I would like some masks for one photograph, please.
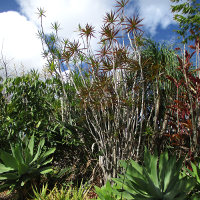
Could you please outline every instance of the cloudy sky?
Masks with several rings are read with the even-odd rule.
[[[44,61],[41,56],[42,48],[40,40],[37,38],[36,34],[39,27],[39,21],[37,13],[37,8],[43,8],[46,12],[46,17],[44,23],[45,32],[47,33],[51,32],[50,26],[52,22],[59,22],[61,29],[60,35],[65,38],[72,38],[76,37],[76,33],[74,32],[77,28],[79,23],[84,25],[87,23],[92,24],[98,30],[102,24],[102,18],[106,12],[111,10],[115,4],[115,0],[39,0],[0,0],[0,25],[1,29],[0,34],[0,57],[7,61],[9,66],[15,67],[18,72],[20,69],[27,70],[34,68],[40,70],[44,64]],[[170,0],[130,0],[129,11],[130,15],[136,9],[139,13],[141,18],[144,18],[143,24],[144,24],[145,33],[158,41],[164,41],[162,40],[170,41],[176,37],[172,30],[176,28],[176,24],[173,20],[173,17],[170,11]]]

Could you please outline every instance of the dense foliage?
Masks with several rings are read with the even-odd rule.
[[[199,5],[195,2],[182,4],[176,0],[176,5],[172,7],[172,12],[180,12],[174,16],[181,28],[178,32],[183,38],[184,48],[180,48],[157,43],[146,37],[142,29],[142,20],[137,15],[129,16],[126,11],[129,0],[116,1],[116,10],[106,13],[98,42],[99,46],[98,52],[93,50],[91,44],[91,38],[95,36],[95,28],[88,24],[84,26],[78,25],[80,38],[75,41],[66,40],[59,37],[59,23],[52,24],[53,30],[51,34],[46,34],[42,24],[45,19],[44,10],[38,9],[41,22],[41,27],[38,33],[43,46],[43,55],[47,62],[46,66],[47,72],[44,76],[34,71],[15,77],[2,77],[0,89],[0,189],[21,191],[19,198],[30,198],[31,193],[35,199],[86,199],[96,197],[94,185],[99,199],[198,199],[200,180],[199,159],[200,109],[199,48]],[[82,186],[82,182],[89,182],[91,188]],[[195,44],[186,47],[189,38]]]

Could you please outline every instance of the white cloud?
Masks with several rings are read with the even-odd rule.
[[[42,63],[43,63],[41,55],[41,44],[40,42],[36,37],[37,28],[36,27],[33,23],[29,22],[26,18],[18,13],[13,11],[8,11],[10,12],[6,12],[0,13],[0,26],[2,27],[0,33],[0,47],[4,57],[7,60],[9,60],[10,70],[13,70],[13,65],[19,66],[21,69],[23,64],[25,69],[23,70],[27,70],[31,68],[40,69]]]
[[[78,29],[78,24],[84,25],[87,23],[96,27],[97,33],[102,23],[102,19],[106,12],[110,11],[115,3],[115,0],[42,0],[16,0],[20,7],[20,14],[16,12],[11,12],[0,13],[0,26],[3,27],[0,32],[0,49],[3,43],[3,53],[8,60],[13,59],[12,62],[18,66],[22,63],[26,69],[34,68],[41,69],[44,64],[44,61],[41,56],[42,51],[41,42],[36,36],[37,30],[39,29],[40,21],[37,14],[37,8],[42,8],[46,11],[44,21],[44,28],[46,33],[50,33],[52,30],[50,29],[51,23],[58,22],[61,26],[60,36],[67,39],[77,38],[77,33],[73,31]],[[139,0],[133,1],[134,5],[128,6],[128,13],[134,12],[135,8],[133,6],[138,6],[140,16],[144,19],[143,23],[145,27],[151,34],[155,34],[158,26],[165,28],[169,25],[174,23],[172,15],[170,11],[170,0]],[[92,41],[93,46],[96,42],[96,39]]]
[[[12,11],[0,13],[0,26],[3,27],[0,32],[0,49],[3,44],[3,53],[7,60],[12,60],[9,64],[13,68],[14,63],[17,68],[17,72],[24,65],[25,71],[29,70],[33,68],[41,70],[44,64],[44,61],[41,56],[42,50],[41,42],[36,36],[39,26],[40,21],[37,14],[37,8],[44,8],[46,11],[46,17],[44,20],[44,24],[45,32],[47,33],[51,32],[50,25],[54,22],[59,22],[61,25],[61,29],[60,36],[66,38],[76,38],[77,34],[73,31],[77,30],[79,23],[83,25],[87,23],[99,28],[102,22],[102,17],[104,16],[105,12],[110,10],[115,2],[114,0],[107,1],[107,0],[47,0],[16,0],[20,6],[20,14]]]
[[[156,34],[156,29],[157,31],[158,26],[160,26],[164,29],[168,27],[170,24],[174,24],[176,23],[173,19],[173,13],[172,15],[170,6],[171,4],[169,0],[139,0],[135,2],[139,10],[140,17],[144,19],[143,22],[145,29],[151,33],[152,35]]]

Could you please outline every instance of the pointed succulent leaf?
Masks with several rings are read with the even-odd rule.
[[[164,191],[165,185],[164,185],[166,173],[166,169],[168,160],[168,152],[165,152],[160,155],[159,164],[159,176],[158,174],[159,178],[160,188],[163,192]]]
[[[29,165],[33,159],[34,147],[34,134],[30,137],[32,138],[28,141],[27,139],[26,148],[24,149],[24,153],[25,163]]]
[[[161,199],[162,197],[162,192],[161,192],[159,187],[155,185],[152,178],[151,177],[151,176],[145,168],[144,170],[144,176],[146,180],[146,185],[145,190],[147,193],[148,194],[153,197],[158,198],[156,199]]]
[[[47,151],[41,154],[41,158],[45,159],[47,157],[55,152],[56,148],[52,148]]]
[[[50,166],[40,169],[40,174],[46,174],[53,171],[53,170],[51,166]]]
[[[53,158],[50,158],[48,159],[42,163],[42,166],[44,166],[52,162],[53,160]]]
[[[12,170],[14,169],[10,167],[7,167],[4,165],[0,163],[0,174],[5,173],[3,172],[8,172]]]
[[[56,148],[51,148],[50,150],[41,154],[37,160],[37,164],[40,165],[44,165],[42,164],[47,158],[47,157],[53,153],[54,153],[55,149]]]
[[[26,148],[25,148],[24,152],[24,156],[25,164],[29,165],[33,158],[30,153],[30,151],[28,147]]]
[[[164,185],[163,192],[167,192],[171,190],[171,188],[173,188],[176,181],[178,181],[178,176],[180,172],[180,170],[179,172],[177,168],[176,170],[176,161],[175,157],[173,157],[168,160],[168,164],[166,166],[164,170],[165,170],[164,175],[165,173],[164,180]]]
[[[133,160],[130,160],[131,166],[136,170],[138,174],[142,175],[143,173],[143,169],[138,163]]]
[[[144,178],[143,173],[144,172],[140,173],[134,168],[135,167],[130,166],[127,168],[126,176],[129,175],[133,177],[142,178],[143,179]]]
[[[11,155],[8,153],[2,150],[0,150],[0,158],[3,162],[5,166],[16,170],[18,166],[17,165],[16,159]]]
[[[38,148],[37,152],[34,158],[31,162],[30,164],[34,163],[40,156],[41,155],[41,151],[44,145],[45,141],[46,140],[42,139],[39,144],[38,147]]]
[[[148,175],[152,181],[155,185],[157,187],[159,187],[158,180],[157,166],[158,160],[158,156],[156,155],[151,155],[151,153],[145,148],[144,158],[144,162],[145,168],[147,171]]]
[[[18,166],[22,164],[24,164],[23,154],[22,149],[20,144],[19,144],[14,147],[13,148],[13,157],[14,155],[16,162],[17,160]]]
[[[147,184],[148,184],[143,178],[133,177],[129,176],[131,175],[126,175],[126,179],[125,180],[123,179],[117,179],[119,178],[113,179],[113,180],[122,188],[132,196],[138,194],[145,196],[148,195],[147,190],[146,192]]]
[[[30,152],[31,157],[33,157],[34,145],[34,133],[31,137],[30,142],[29,140],[28,148]]]

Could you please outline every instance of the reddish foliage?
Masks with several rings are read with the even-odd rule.
[[[178,70],[180,70],[182,74],[182,78],[179,80],[171,76],[167,76],[167,79],[174,83],[177,89],[177,93],[176,98],[168,108],[169,110],[169,125],[170,129],[166,136],[171,140],[171,145],[180,147],[182,149],[186,150],[189,157],[192,157],[191,146],[190,146],[192,138],[194,137],[194,128],[192,120],[195,118],[195,122],[198,126],[200,119],[198,115],[200,105],[200,78],[195,74],[198,70],[190,70],[192,64],[190,61],[192,57],[196,51],[190,54],[187,50],[185,53],[185,62],[178,56],[177,56],[179,63]],[[199,146],[198,140],[198,136],[200,136],[200,131],[197,127],[197,142]],[[192,49],[194,49],[193,47],[192,45]],[[193,114],[193,119],[192,117]]]

